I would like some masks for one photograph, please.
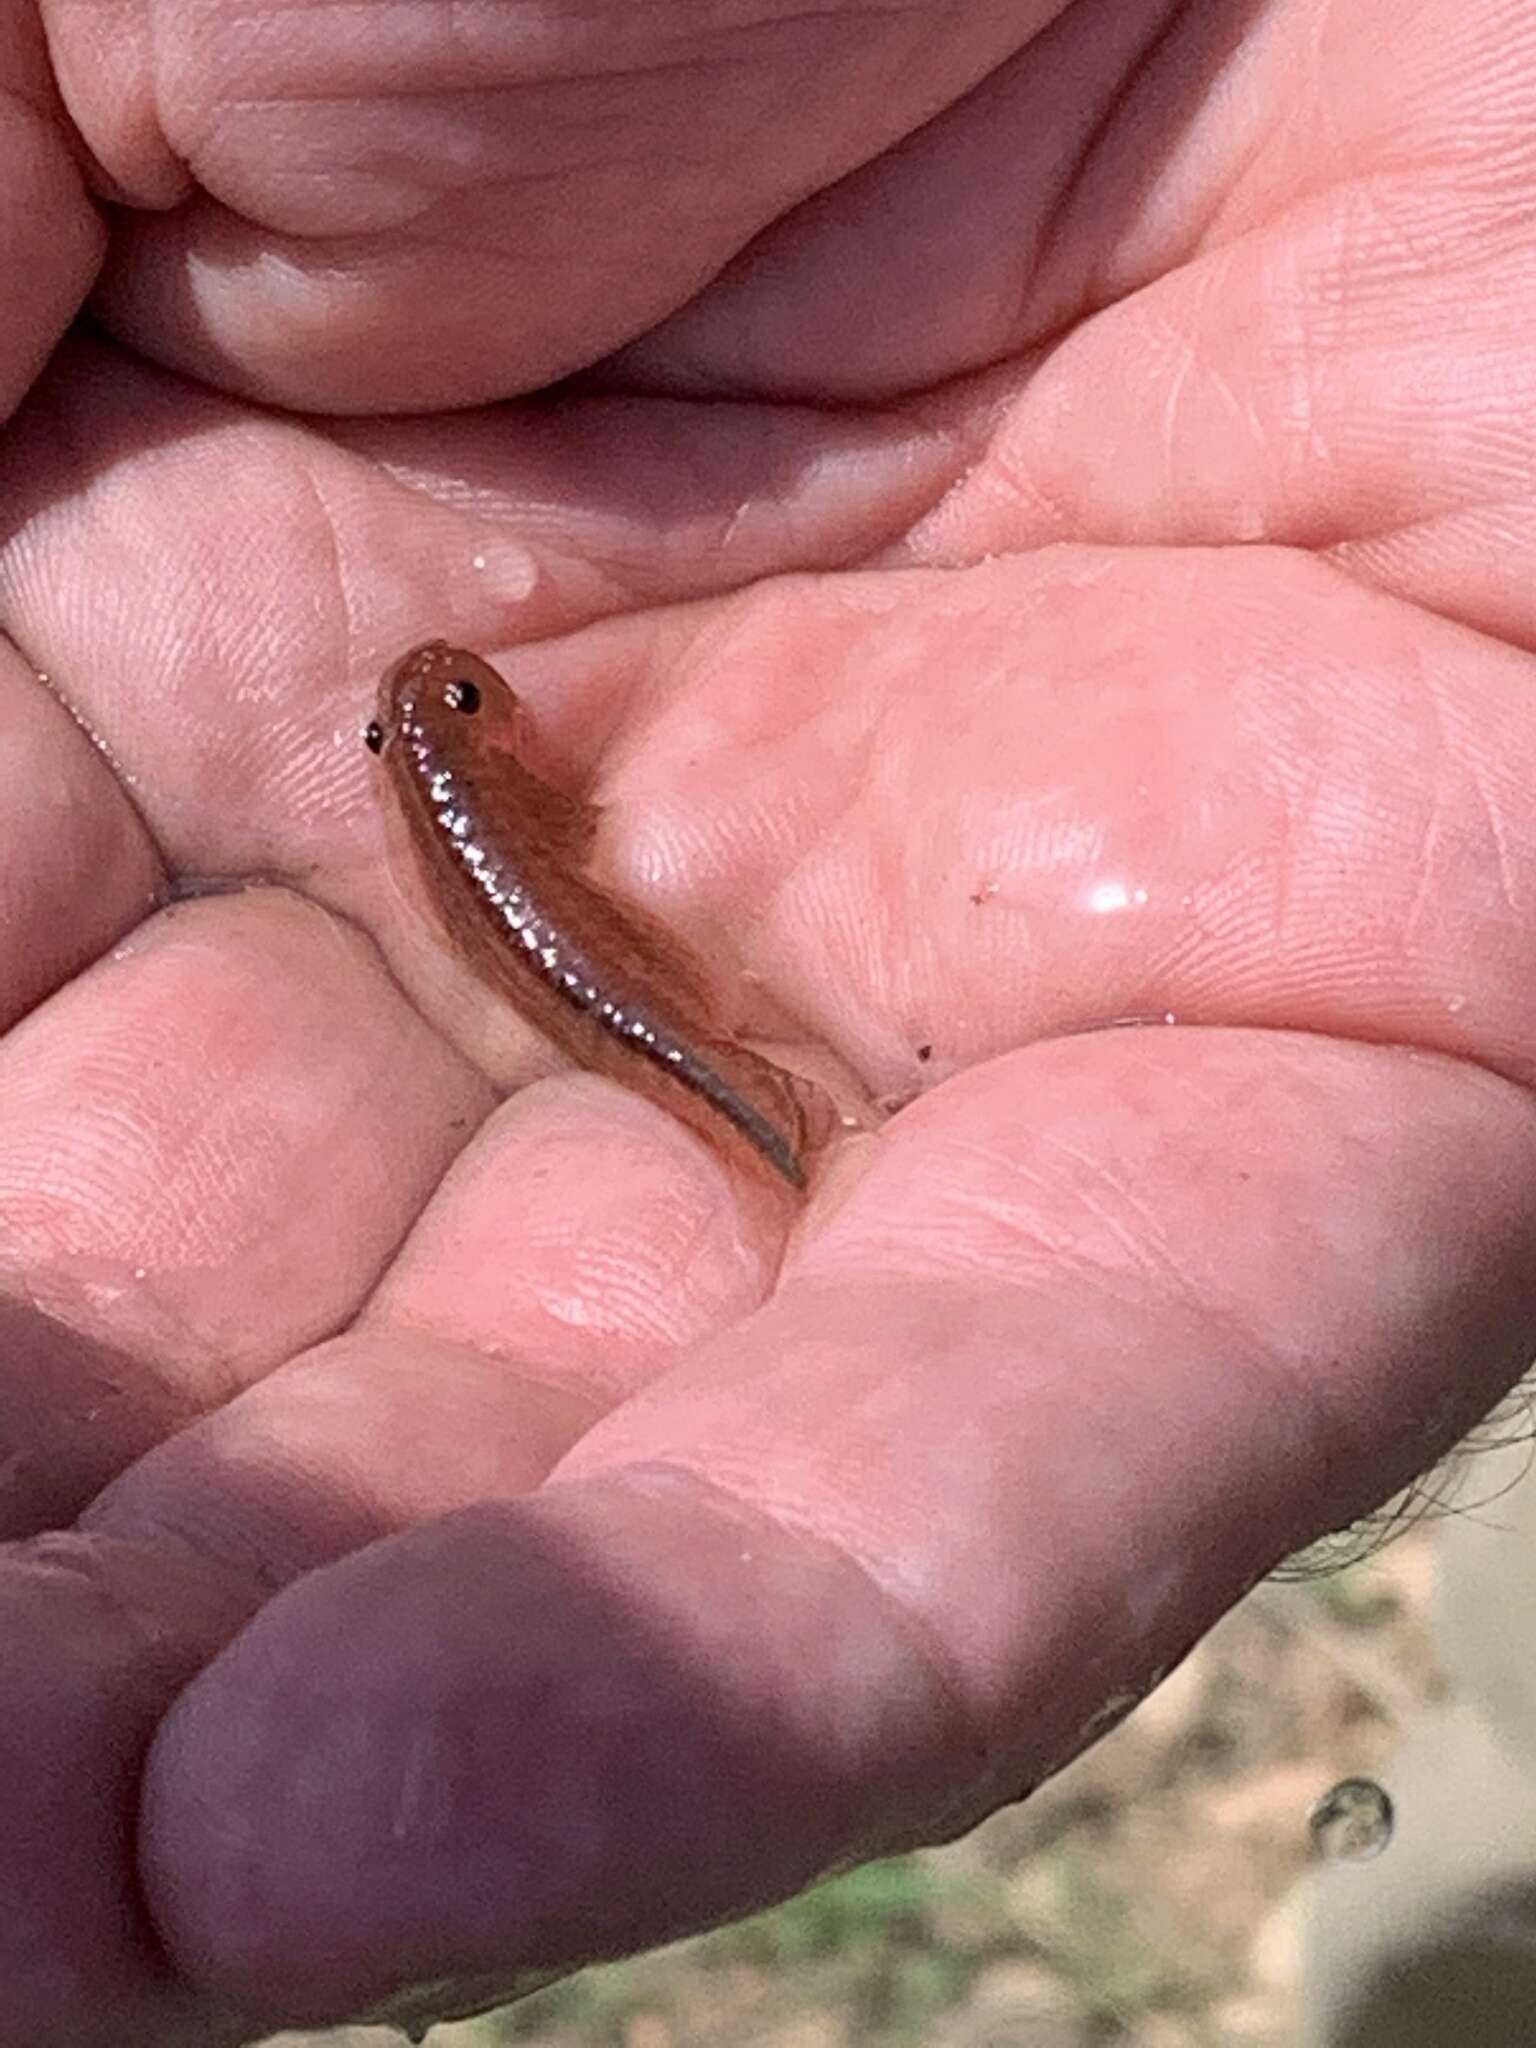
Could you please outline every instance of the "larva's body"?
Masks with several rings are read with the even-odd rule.
[[[385,673],[367,743],[380,756],[434,915],[476,974],[506,995],[524,1017],[573,1059],[645,1093],[711,1137],[741,1140],[791,1186],[804,1187],[805,1101],[802,1083],[720,1030],[703,966],[657,919],[594,882],[585,871],[593,846],[598,813],[533,774],[519,757],[516,697],[499,675],[478,657],[436,640],[412,651]]]

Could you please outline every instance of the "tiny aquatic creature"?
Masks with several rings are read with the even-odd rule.
[[[590,868],[600,812],[532,773],[520,755],[518,698],[501,676],[476,655],[437,640],[413,649],[387,670],[364,742],[379,757],[436,924],[478,977],[506,996],[522,1016],[579,1064],[636,1088],[716,1141],[735,1145],[801,1190],[818,1089],[735,1040],[720,1024],[706,969],[690,948],[654,916],[592,877]]]

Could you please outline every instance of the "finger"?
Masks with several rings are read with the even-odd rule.
[[[106,243],[106,235],[86,192],[75,142],[52,80],[39,12],[27,7],[9,7],[0,16],[0,204],[0,274],[11,282],[0,303],[0,420],[8,419],[84,299]]]
[[[488,1093],[410,1012],[367,947],[330,917],[274,890],[169,908],[0,1042],[0,1255],[18,1348],[7,1364],[4,1514],[7,1530],[36,1526],[86,1499],[168,1414],[196,1413],[349,1318],[466,1134],[488,1107]],[[57,1332],[61,1324],[87,1340],[73,1357]]]
[[[200,1563],[54,1534],[33,1544],[0,1546],[0,1680],[11,1765],[0,1777],[0,1856],[6,1909],[0,1916],[0,2043],[6,2048],[47,2041],[83,2048],[112,2048],[126,2039],[160,2042],[166,2048],[230,2048],[251,2037],[248,2024],[212,2013],[206,1999],[176,1981],[145,1914],[134,1867],[134,1832],[142,1755],[158,1719],[177,1688],[238,1625],[246,1609]]]
[[[933,394],[962,374],[1002,364],[1001,383],[1011,392],[1025,381],[1025,353],[1061,340],[1076,320],[1101,311],[1187,255],[1185,147],[1193,146],[1215,194],[1238,174],[1252,139],[1229,98],[1218,121],[1201,117],[1210,84],[1252,18],[1209,9],[1171,19],[1165,0],[1123,0],[1116,6],[1067,7],[975,88],[906,138],[764,230],[702,293],[600,367],[597,376],[630,387],[862,405],[922,393],[923,410],[962,413],[975,394]],[[1008,497],[1015,518],[1044,517],[1046,508]]]
[[[113,2048],[126,2037],[168,2043],[250,2040],[262,2019],[220,2019],[169,1970],[141,1906],[129,1851],[141,1750],[176,1689],[284,1582],[392,1530],[477,1500],[511,1498],[533,1486],[618,1394],[757,1301],[773,1268],[773,1237],[752,1238],[724,1167],[672,1120],[608,1084],[584,1080],[532,1088],[503,1108],[445,1177],[359,1326],[269,1374],[201,1419],[188,1422],[104,1490],[73,1534],[0,1550],[0,1614],[14,1657],[0,1658],[0,1713],[34,1768],[0,1778],[0,1892],[26,1898],[26,1911],[0,1917],[1,2043],[67,2038],[79,2048]],[[66,1331],[62,1367],[80,1369],[80,1340]]]
[[[227,388],[289,406],[348,412],[454,407],[532,388],[602,353],[686,299],[768,219],[893,141],[968,88],[1053,9],[1049,0],[1028,9],[829,8],[790,16],[751,7],[704,20],[688,5],[547,7],[534,16],[494,9],[451,21],[432,5],[397,5],[383,28],[359,37],[348,17],[320,9],[267,9],[260,17],[223,3],[155,38],[155,63],[130,69],[128,91],[102,85],[99,9],[52,0],[54,59],[85,139],[138,213],[122,221],[98,299],[115,331],[149,356]],[[131,47],[147,42],[146,9],[126,0],[112,10]],[[196,185],[165,199],[178,170]]]
[[[81,1524],[89,1533],[146,1547],[168,1543],[246,1577],[262,1592],[394,1530],[481,1500],[511,1499],[531,1489],[598,1417],[669,1367],[679,1354],[748,1314],[764,1297],[778,1264],[782,1217],[743,1198],[729,1169],[685,1129],[648,1104],[603,1081],[576,1079],[529,1087],[498,1111],[443,1179],[354,1327],[270,1373],[142,1458],[92,1505]]]
[[[1120,1033],[1034,1049],[960,1083],[894,1126],[770,1307],[599,1425],[553,1483],[522,1505],[484,1507],[396,1537],[292,1585],[178,1700],[149,1763],[143,1843],[145,1891],[170,1954],[212,1994],[270,2001],[269,2020],[318,2021],[411,1993],[425,2012],[758,1905],[838,1862],[956,1830],[1057,1765],[1118,1715],[1280,1554],[1373,1502],[1434,1456],[1518,1373],[1536,1335],[1532,1289],[1536,1111],[1510,1084],[1446,1061],[1267,1034]]]
[[[99,955],[154,907],[163,878],[153,845],[104,758],[60,703],[8,649],[0,657],[0,719],[6,738],[0,754],[0,815],[5,821],[5,860],[0,869],[0,1031]]]

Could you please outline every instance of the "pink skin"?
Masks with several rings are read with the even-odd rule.
[[[0,439],[0,817],[0,1196],[0,1729],[0,2047],[215,2044],[375,2009],[424,2017],[781,1895],[828,1865],[961,1829],[1090,1740],[1287,1550],[1379,1501],[1490,1405],[1536,1347],[1536,390],[1534,35],[1517,0],[1417,0],[1384,45],[1369,8],[1099,5],[735,13],[701,44],[697,8],[389,9],[387,35],[346,9],[149,8],[100,6],[51,0],[1,27],[0,264],[0,402],[27,399]],[[385,660],[436,632],[512,666],[549,774],[604,803],[614,872],[738,981],[743,1019],[827,1042],[878,1097],[921,1099],[842,1151],[793,1227],[655,1107],[512,1043],[531,1086],[500,1106],[469,1058],[484,1034],[389,885],[363,720]],[[447,410],[582,368],[582,394],[520,414]],[[106,252],[96,310],[119,344],[57,339]],[[145,914],[163,877],[265,884]],[[681,105],[690,147],[657,163]]]

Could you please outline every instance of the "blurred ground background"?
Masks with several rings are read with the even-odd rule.
[[[1421,1525],[1375,1556],[1327,1579],[1260,1586],[1122,1726],[1020,1808],[1004,1811],[957,1845],[868,1867],[751,1921],[631,1962],[587,1972],[500,2013],[431,2030],[434,2048],[906,2048],[1295,2048],[1299,1926],[1292,1890],[1314,1854],[1307,1822],[1312,1803],[1340,1778],[1378,1775],[1389,1791],[1396,1728],[1443,1692],[1426,1623],[1434,1532]],[[386,2028],[275,2036],[272,2048],[389,2048],[402,2037]]]

